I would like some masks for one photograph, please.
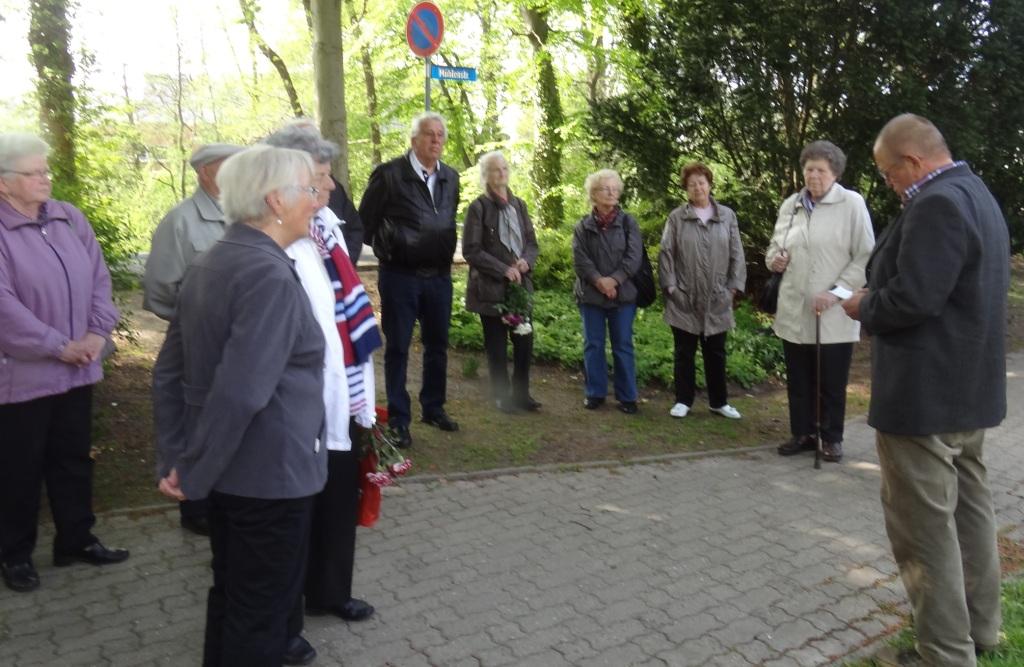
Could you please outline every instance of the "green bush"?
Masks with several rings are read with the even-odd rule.
[[[534,359],[574,369],[581,369],[583,343],[581,321],[569,284],[563,289],[538,289],[534,295]],[[756,312],[748,302],[743,302],[736,310],[736,328],[730,332],[727,343],[727,376],[744,388],[781,375],[784,367],[781,341],[770,332],[768,316]],[[660,303],[650,308],[639,310],[634,325],[634,339],[638,381],[642,384],[653,382],[670,387],[673,381],[673,337],[669,326],[663,321]],[[483,349],[482,331],[478,315],[464,310],[466,271],[454,273],[454,302],[449,338],[453,347],[474,350]],[[697,384],[703,388],[703,359],[697,354]]]

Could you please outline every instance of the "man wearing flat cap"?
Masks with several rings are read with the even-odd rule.
[[[154,233],[143,279],[144,294],[143,307],[164,320],[170,320],[175,312],[179,288],[187,268],[194,258],[214,245],[224,234],[224,216],[218,202],[219,190],[216,183],[216,174],[225,159],[241,151],[244,147],[228,144],[214,143],[201,146],[191,155],[190,162],[197,175],[198,186],[192,196],[182,201],[166,214]],[[205,500],[180,502],[181,527],[198,534],[207,535],[209,531],[207,521]]]
[[[189,162],[197,174],[198,186],[192,196],[182,201],[166,214],[154,233],[143,280],[144,292],[143,307],[168,322],[174,314],[179,287],[188,266],[195,256],[211,247],[224,233],[224,217],[217,199],[219,192],[215,178],[220,166],[225,159],[240,151],[244,147],[229,144],[215,143],[201,146],[194,151]]]

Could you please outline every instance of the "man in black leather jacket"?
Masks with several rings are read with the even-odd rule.
[[[439,161],[447,135],[443,117],[429,112],[414,118],[411,134],[411,149],[405,154],[377,167],[371,175],[359,208],[367,239],[379,261],[379,289],[386,346],[384,362],[389,424],[400,446],[410,446],[411,400],[406,388],[408,354],[415,322],[419,320],[424,351],[422,387],[419,398],[422,409],[422,421],[446,431],[458,431],[458,424],[445,413],[448,338],[452,301],[451,265],[456,245],[456,213],[459,202],[459,174]]]

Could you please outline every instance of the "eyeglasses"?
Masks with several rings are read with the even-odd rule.
[[[50,179],[53,173],[48,169],[43,169],[41,170],[26,171],[10,170],[6,170],[2,173],[7,173],[16,174],[27,178],[32,177],[40,179]]]
[[[612,194],[617,194],[617,189],[612,186],[602,186],[595,188],[595,192],[599,193]]]
[[[305,192],[310,195],[313,199],[317,199],[318,194],[322,191],[314,186],[292,186],[296,189],[300,191]]]

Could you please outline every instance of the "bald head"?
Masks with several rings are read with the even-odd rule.
[[[883,128],[879,134],[875,144],[876,152],[880,147],[892,156],[911,155],[928,162],[937,161],[944,163],[949,162],[951,157],[948,147],[942,135],[932,122],[921,116],[909,113],[904,113],[890,120]]]
[[[879,134],[874,146],[874,158],[879,170],[886,182],[901,199],[906,199],[908,188],[931,172],[952,162],[950,153],[942,134],[928,119],[908,113],[897,116],[887,123]]]

